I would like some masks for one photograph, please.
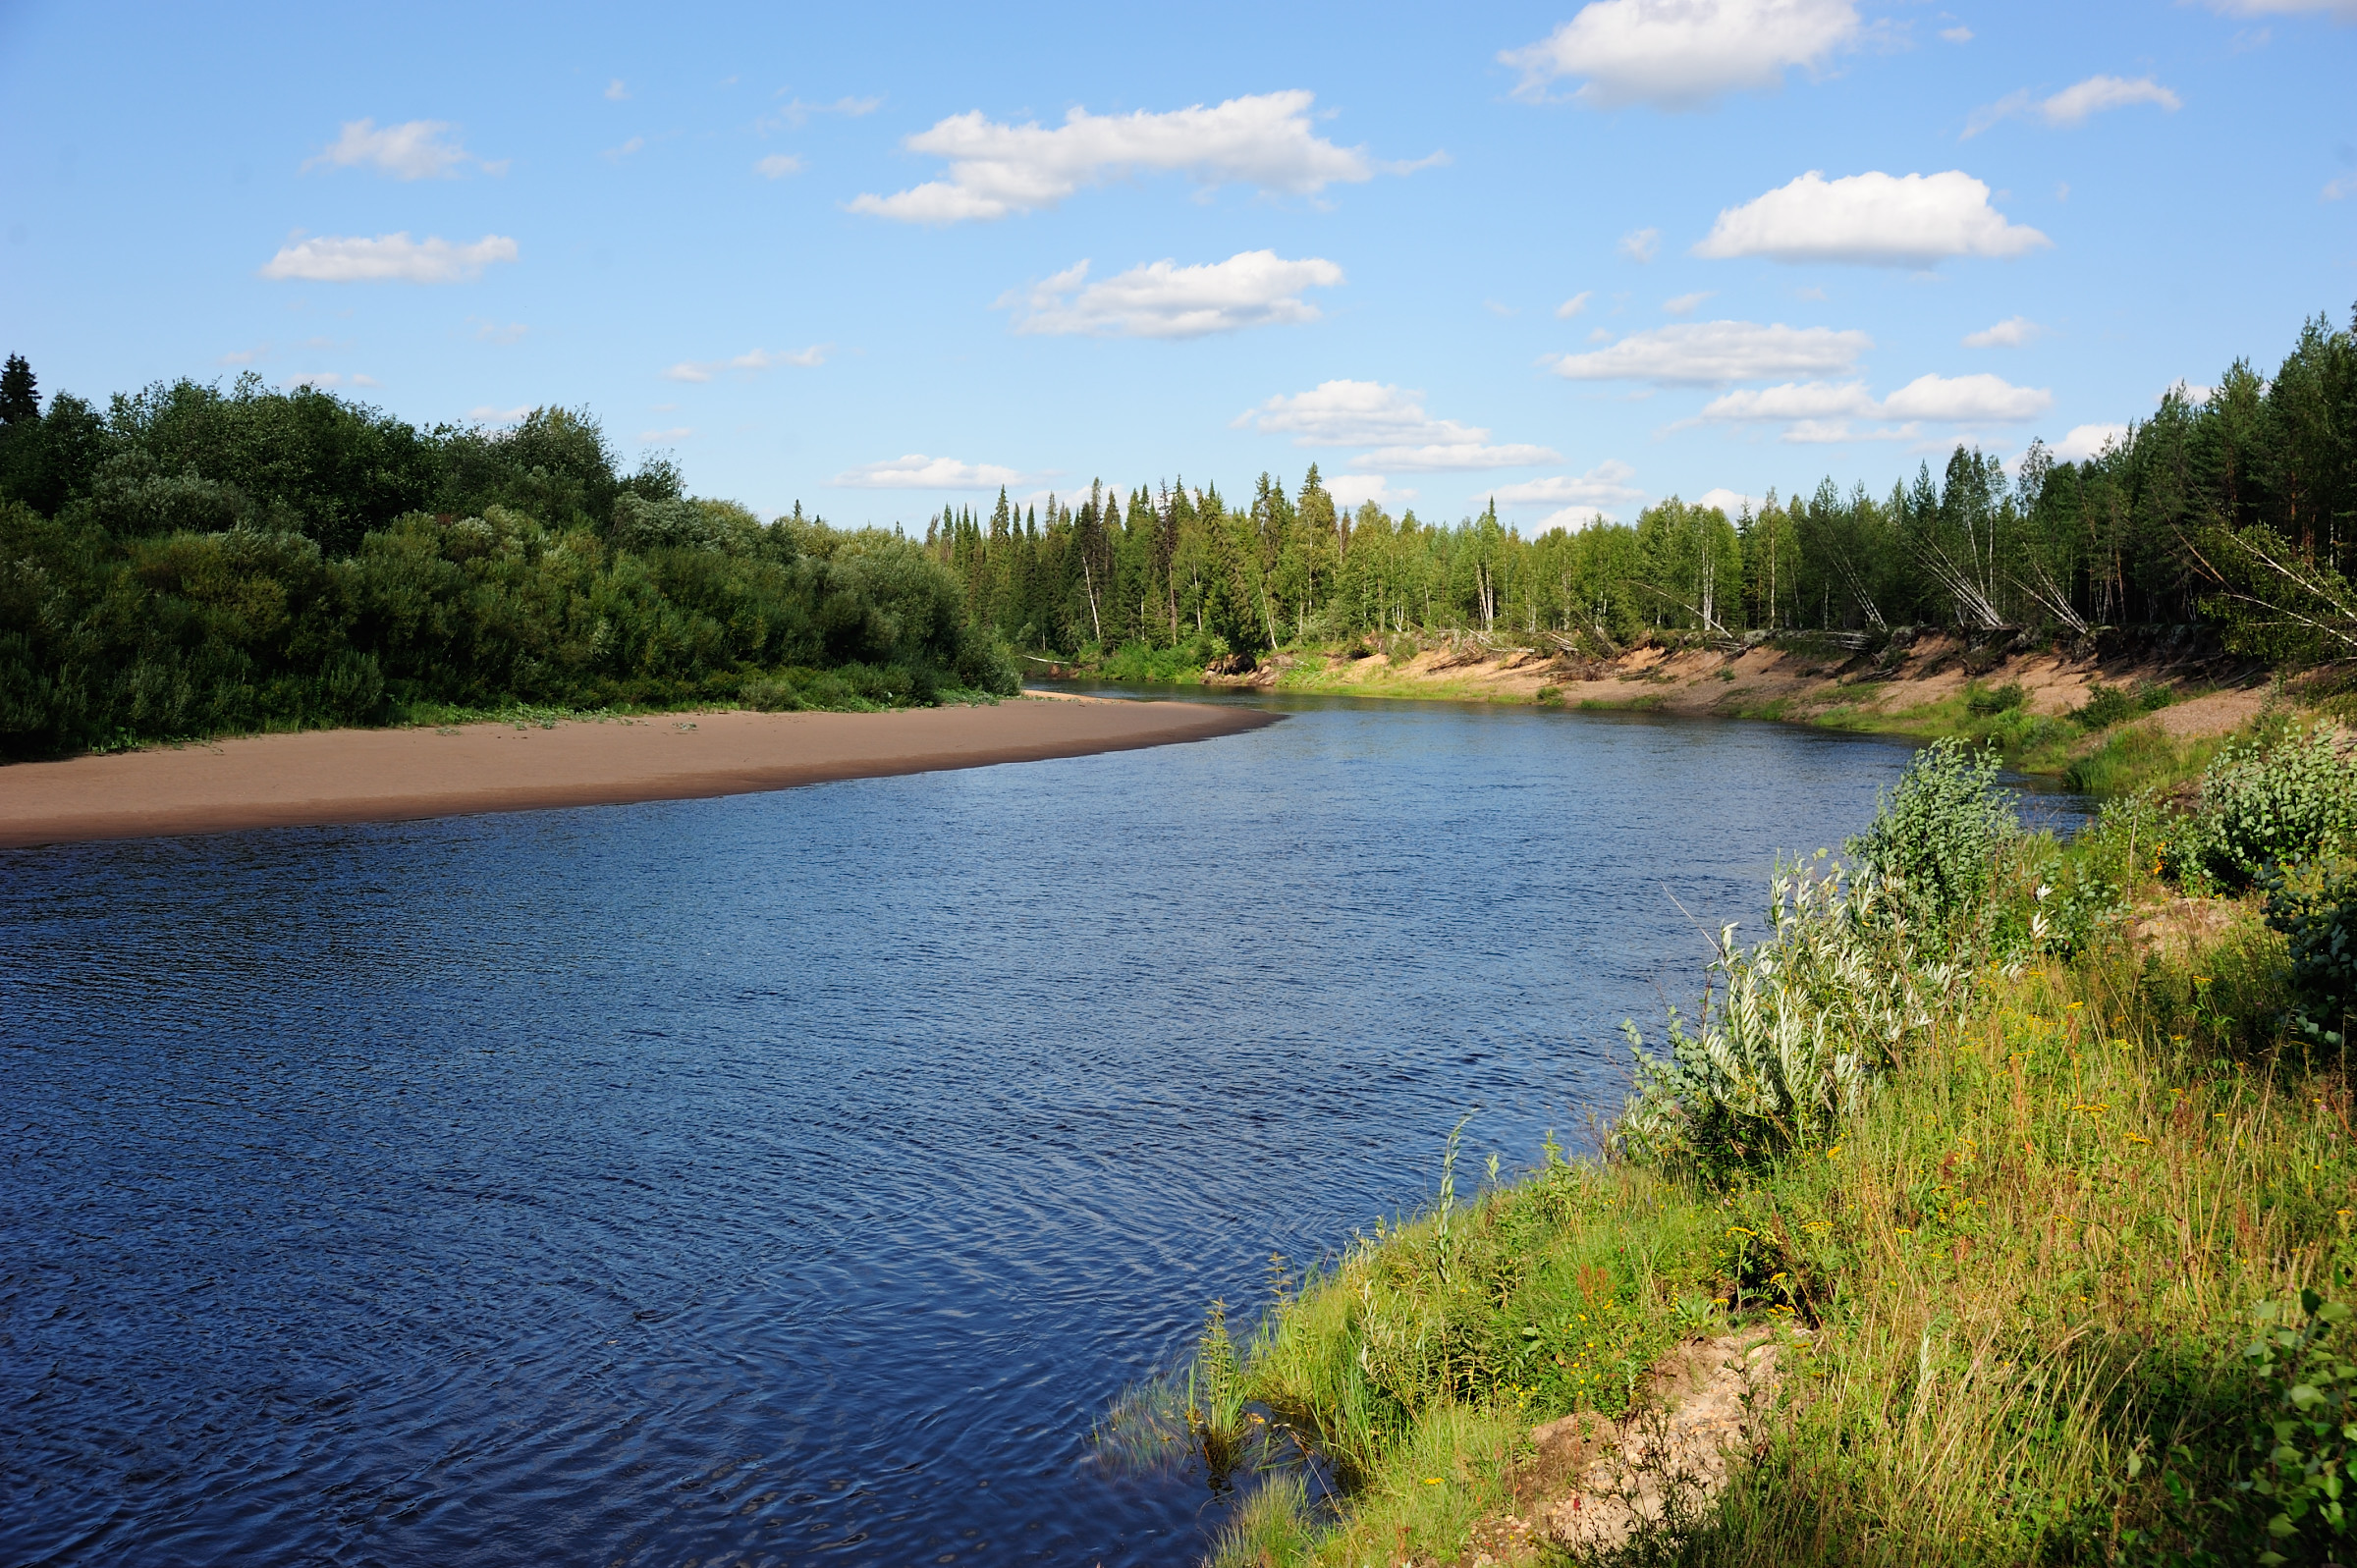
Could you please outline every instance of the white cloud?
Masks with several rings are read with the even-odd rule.
[[[2342,22],[2357,22],[2357,0],[2209,0],[2210,8],[2222,14],[2245,16],[2309,15],[2326,15]]]
[[[630,96],[623,80],[617,78],[611,80],[604,91],[604,97],[610,101],[623,101]]]
[[[1389,384],[1337,379],[1297,395],[1273,397],[1232,421],[1232,428],[1293,436],[1298,447],[1360,447],[1483,440],[1489,432],[1429,416],[1416,394]]]
[[[2216,386],[2196,383],[2180,379],[2167,390],[2176,394],[2189,403],[2199,405],[2208,403],[2217,393]]]
[[[2033,116],[2054,127],[2076,127],[2098,112],[2141,104],[2153,104],[2172,113],[2182,106],[2177,94],[2148,78],[2130,80],[2099,74],[2043,99],[2033,99],[2025,88],[1972,112],[1962,135],[1968,139],[2008,117]]]
[[[489,405],[479,406],[469,410],[466,417],[471,424],[486,425],[512,424],[520,421],[531,412],[533,406],[527,404],[501,410]]]
[[[999,465],[970,463],[947,457],[935,458],[913,453],[902,458],[859,465],[835,476],[831,483],[842,487],[883,489],[990,490],[1021,483],[1023,476],[1015,470]]]
[[[610,161],[619,162],[631,156],[643,149],[646,143],[644,137],[634,135],[618,146],[605,150],[601,155]]]
[[[1339,264],[1320,258],[1285,259],[1266,249],[1239,253],[1224,261],[1180,267],[1169,259],[1135,267],[1094,284],[1087,283],[1087,259],[1031,287],[1002,296],[995,306],[1015,311],[1014,330],[1020,334],[1180,339],[1266,325],[1312,322],[1321,318],[1317,307],[1300,297],[1306,289],[1340,286],[1345,278]]]
[[[1606,348],[1588,352],[1556,356],[1551,363],[1558,374],[1577,380],[1632,380],[1680,385],[1715,385],[1785,375],[1818,376],[1848,373],[1873,342],[1864,331],[1793,327],[1725,320],[1673,325],[1632,334]]]
[[[798,157],[788,154],[774,154],[761,158],[754,166],[755,172],[764,178],[774,181],[798,172],[805,166]]]
[[[1370,500],[1382,508],[1412,503],[1420,493],[1414,488],[1392,489],[1388,477],[1381,475],[1343,474],[1325,478],[1321,481],[1339,509],[1353,510]]]
[[[2025,346],[2046,334],[2047,329],[2025,317],[2016,315],[1985,329],[1968,334],[1961,340],[1964,346],[1979,349],[2001,347],[2010,348]]]
[[[948,118],[904,142],[909,150],[949,160],[949,179],[923,184],[888,196],[858,195],[850,210],[902,221],[941,224],[1052,208],[1082,188],[1145,171],[1183,171],[1208,185],[1239,183],[1292,194],[1312,194],[1332,184],[1371,180],[1377,167],[1361,149],[1343,148],[1314,134],[1311,92],[1299,89],[1230,99],[1216,106],[1096,117],[1075,106],[1060,128],[992,123],[979,110]]]
[[[492,320],[469,317],[468,322],[476,328],[474,335],[477,340],[505,346],[519,342],[527,335],[529,327],[522,323],[509,323],[504,325]]]
[[[799,129],[815,114],[841,114],[848,118],[859,118],[876,111],[884,101],[880,95],[861,98],[846,95],[831,103],[813,104],[795,97],[765,114],[757,123],[757,129],[765,132],[778,129]],[[780,89],[780,97],[787,89]]]
[[[1755,514],[1761,509],[1761,499],[1723,487],[1714,487],[1697,498],[1691,505],[1702,510],[1718,509],[1731,518],[1747,510]]]
[[[1660,230],[1648,227],[1626,234],[1617,242],[1617,248],[1621,254],[1641,263],[1650,262],[1659,251]]]
[[[456,244],[435,237],[417,243],[402,232],[374,238],[318,237],[292,241],[260,269],[260,277],[277,280],[293,279],[331,283],[395,281],[427,284],[442,284],[472,280],[490,263],[517,261],[519,252],[515,239],[491,235],[471,243]]]
[[[2091,423],[2073,427],[2051,450],[2057,459],[2068,460],[2082,460],[2099,455],[2106,445],[2117,441],[2124,441],[2128,434],[2128,426],[2117,423]]]
[[[733,370],[754,373],[782,366],[812,368],[823,364],[831,345],[819,344],[792,352],[777,352],[756,349],[729,359],[706,361],[682,361],[661,372],[665,379],[693,383],[709,382],[722,372]]]
[[[1851,0],[1594,0],[1541,42],[1500,54],[1500,61],[1523,73],[1515,96],[1540,100],[1557,79],[1583,79],[1572,99],[1592,107],[1610,109],[1640,103],[1667,110],[1696,109],[1734,89],[1775,89],[1792,66],[1812,67],[1859,38],[1861,22]]]
[[[412,181],[431,178],[455,178],[470,164],[493,174],[505,173],[507,162],[489,163],[475,157],[446,134],[454,129],[448,122],[414,121],[379,129],[370,118],[342,124],[339,138],[301,166],[302,170],[368,166],[402,181]]]
[[[1703,303],[1714,297],[1715,291],[1699,291],[1675,297],[1663,302],[1662,308],[1668,314],[1680,316],[1689,315]]]
[[[1558,306],[1555,313],[1559,319],[1567,319],[1577,316],[1586,308],[1593,296],[1593,291],[1584,291],[1567,299]]]
[[[2357,193],[2357,173],[2339,177],[2328,183],[2322,189],[2320,198],[2324,200],[2338,200]]]
[[[1468,471],[1526,466],[1560,460],[1560,454],[1546,447],[1526,444],[1492,445],[1477,441],[1378,448],[1351,460],[1351,467],[1366,471],[1398,472]]]
[[[1592,508],[1619,505],[1640,499],[1643,493],[1628,483],[1636,470],[1618,460],[1607,460],[1583,475],[1558,475],[1503,486],[1485,493],[1503,506],[1547,506]]]
[[[1743,205],[1722,211],[1708,237],[1693,251],[1711,259],[1762,255],[1782,262],[1826,261],[1928,267],[1949,256],[2013,257],[2052,243],[2039,230],[2010,223],[1989,205],[1989,186],[1959,171],[1899,177],[1874,172],[1827,181],[1819,170],[1811,172]]]
[[[1819,380],[1805,383],[1790,383],[1762,389],[1733,391],[1715,399],[1704,406],[1699,417],[1708,420],[1740,421],[1777,421],[1823,420],[1851,416],[1874,416],[1878,410],[1876,401],[1863,382],[1831,383]]]
[[[248,365],[270,353],[271,345],[263,343],[250,350],[231,351],[220,355],[217,362],[224,365]]]
[[[691,427],[670,427],[667,428],[643,430],[637,433],[637,441],[643,445],[666,445],[691,437],[695,433]]]
[[[1349,461],[1352,468],[1365,472],[1469,471],[1520,466],[1556,460],[1560,455],[1548,448],[1526,444],[1491,444],[1489,430],[1428,415],[1417,394],[1389,384],[1335,379],[1303,394],[1274,397],[1235,419],[1231,427],[1292,435],[1299,447],[1372,447]]]
[[[350,374],[329,372],[301,374],[289,377],[281,384],[289,389],[307,388],[323,390],[343,386],[372,388],[381,385],[374,377],[359,373]]]
[[[1888,418],[1967,424],[2021,421],[2034,417],[2052,407],[2053,394],[2045,389],[2016,387],[1990,373],[1979,373],[1951,378],[1931,374],[1922,375],[1883,400],[1881,413]]]
[[[1956,44],[1971,42],[1975,35],[1968,27],[1959,25],[1951,27],[1942,29],[1939,34],[1944,40]]]
[[[1878,401],[1862,382],[1833,383],[1821,380],[1730,392],[1709,402],[1698,417],[1716,421],[1788,422],[1810,427],[1806,434],[1787,433],[1787,439],[1854,439],[1844,428],[1838,437],[1829,433],[1848,417],[1958,424],[2016,422],[2034,417],[2053,406],[2051,391],[2016,386],[1985,373],[1949,378],[1928,373]]]

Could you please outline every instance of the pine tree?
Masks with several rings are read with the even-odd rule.
[[[12,426],[37,420],[40,416],[40,406],[35,378],[27,360],[20,354],[10,354],[0,370],[0,425]]]

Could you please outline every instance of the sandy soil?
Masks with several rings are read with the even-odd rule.
[[[479,725],[448,730],[348,730],[253,737],[0,768],[0,848],[87,840],[716,796],[838,780],[1089,754],[1218,736],[1272,724],[1277,716],[1236,706],[1093,701],[1010,701],[997,706],[854,714],[721,712],[538,726]]]
[[[1894,715],[1956,695],[1974,677],[1991,686],[2020,683],[2032,712],[2056,715],[2079,707],[2095,682],[2130,687],[2148,678],[2184,686],[2188,673],[2156,661],[2084,661],[2050,652],[2008,656],[1975,675],[1969,649],[1957,637],[1924,635],[1881,665],[1833,650],[1817,657],[1765,645],[1743,651],[1635,649],[1610,661],[1559,656],[1551,649],[1486,648],[1468,640],[1461,648],[1432,647],[1397,667],[1381,652],[1362,659],[1283,655],[1247,676],[1210,678],[1206,684],[1264,687],[1280,684],[1287,671],[1311,662],[1311,689],[1412,695],[1423,686],[1433,694],[1533,700],[1547,687],[1566,706],[1642,707],[1676,714],[1731,716],[1771,712],[1801,721],[1836,708]],[[2180,735],[2226,733],[2257,714],[2267,695],[2262,683],[2214,691],[2162,711],[2156,722]]]

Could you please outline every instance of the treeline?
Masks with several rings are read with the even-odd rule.
[[[1242,505],[1182,482],[1016,510],[1003,493],[989,515],[953,510],[928,523],[926,546],[959,577],[974,621],[1017,648],[1049,656],[1131,646],[1246,652],[1379,632],[1472,630],[1523,637],[1548,633],[1617,646],[1663,630],[1730,637],[1752,630],[1819,630],[1866,639],[1901,623],[2087,634],[2098,627],[2214,621],[2237,648],[2282,658],[2357,651],[2357,338],[2319,317],[2271,378],[2239,359],[2206,395],[2170,392],[2153,415],[2094,456],[2068,462],[2036,442],[2011,475],[1997,457],[1959,446],[1937,474],[1928,465],[1882,497],[1827,480],[1734,515],[1671,499],[1618,522],[1521,538],[1488,512],[1452,525],[1335,504],[1314,466],[1293,495],[1265,473]]]
[[[25,756],[126,741],[314,725],[377,723],[422,707],[663,705],[704,700],[833,708],[930,702],[946,691],[1013,692],[1016,676],[1007,652],[970,622],[959,580],[898,532],[837,530],[799,513],[766,524],[739,505],[687,497],[677,466],[658,459],[627,474],[586,413],[543,407],[506,431],[445,426],[426,430],[316,390],[269,391],[248,375],[228,391],[186,381],[113,399],[104,410],[65,393],[42,405],[30,367],[12,356],[0,378],[0,755]]]

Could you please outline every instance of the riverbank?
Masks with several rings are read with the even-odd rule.
[[[2317,966],[2318,942],[2357,912],[2345,881],[2287,938],[2251,892],[2232,868],[2317,853],[2357,820],[2334,734],[2289,728],[2261,775],[2220,776],[2190,810],[2127,805],[2070,845],[1994,826],[1956,752],[1882,819],[1862,859],[1950,877],[1979,863],[1982,891],[1865,910],[1822,883],[1780,887],[1777,938],[1754,953],[1727,946],[1712,967],[1718,1001],[1671,1035],[1594,1162],[1566,1162],[1551,1143],[1534,1173],[1454,1198],[1452,1136],[1434,1210],[1355,1239],[1330,1267],[1233,1339],[1216,1309],[1191,1372],[1163,1404],[1215,1468],[1259,1455],[1277,1468],[1235,1514],[1215,1564],[1669,1561],[1717,1564],[2329,1561],[2344,1532],[2336,1507],[2357,1400],[2343,1343],[2357,1185],[2350,1088],[2337,1042],[2308,1047],[2289,1021],[2313,1012],[2345,1029],[2346,978]],[[1288,1459],[1307,1448],[1343,1484],[1339,1501],[1315,1503]],[[2185,941],[2159,932],[2197,901],[2212,919]],[[2318,804],[2295,835],[2271,803],[2292,795]],[[1124,1413],[1151,1425],[1152,1392]]]
[[[1793,722],[1853,730],[1998,740],[2025,770],[2059,776],[2105,743],[2101,732],[2128,721],[2178,746],[2228,734],[2256,718],[2273,689],[2269,671],[2202,649],[2161,641],[2125,641],[2090,648],[1903,630],[1871,647],[1853,648],[1819,635],[1797,634],[1736,645],[1640,646],[1605,656],[1468,632],[1435,638],[1370,638],[1336,647],[1279,650],[1245,670],[1190,672],[1180,685],[1402,699],[1480,701],[1583,709]],[[2132,697],[2132,706],[2091,717],[2088,705],[2106,690]],[[1081,666],[1049,666],[1049,676],[1092,674],[1122,677],[1123,654],[1100,672]]]
[[[1083,755],[1211,738],[1272,724],[1278,716],[1243,708],[1195,704],[1016,699],[990,706],[906,709],[871,714],[734,711],[377,730],[330,730],[216,740],[0,768],[0,847],[718,796],[833,781]]]

